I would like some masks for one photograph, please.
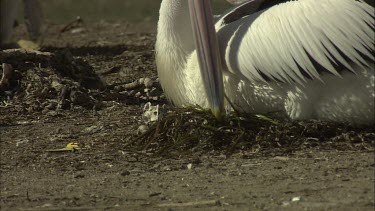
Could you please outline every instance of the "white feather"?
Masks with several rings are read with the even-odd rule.
[[[229,72],[241,74],[250,80],[262,80],[258,70],[267,76],[283,82],[303,84],[305,80],[298,67],[299,65],[311,78],[320,79],[320,75],[318,71],[310,60],[309,56],[331,73],[335,75],[340,75],[333,65],[338,61],[348,69],[354,72],[350,61],[362,68],[370,64],[358,52],[374,60],[371,53],[374,49],[373,28],[374,30],[373,14],[369,13],[370,6],[353,0],[299,0],[281,4],[241,19],[231,24],[222,26],[218,31],[219,40]],[[338,50],[345,54],[349,61],[345,60]]]

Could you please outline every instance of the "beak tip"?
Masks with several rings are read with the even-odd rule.
[[[214,108],[211,110],[213,115],[214,115],[214,116],[218,121],[222,121],[223,118],[222,111],[219,107],[215,107],[217,108]]]

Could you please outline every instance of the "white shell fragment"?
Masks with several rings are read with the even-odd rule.
[[[290,200],[293,202],[298,202],[302,201],[302,197],[300,196],[296,196],[298,197],[294,197]]]
[[[162,112],[163,108],[161,109],[160,110],[159,105],[153,106],[152,105],[149,101],[148,103],[146,103],[143,109],[144,112],[142,116],[144,121],[147,123],[158,121],[162,116],[164,112]]]

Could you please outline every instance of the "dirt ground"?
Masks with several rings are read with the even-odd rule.
[[[182,140],[189,140],[179,145],[173,130],[179,130],[177,118],[184,115],[189,122],[197,117],[185,111],[174,111],[176,122],[168,126],[166,136],[153,137],[145,144],[141,140],[139,126],[146,124],[142,116],[144,103],[151,101],[153,105],[168,104],[157,83],[154,59],[155,26],[146,24],[141,26],[120,22],[114,24],[103,21],[99,23],[81,23],[71,29],[63,29],[65,25],[49,25],[43,40],[41,51],[53,53],[40,55],[22,53],[9,55],[0,55],[0,61],[11,64],[14,70],[9,85],[0,92],[0,143],[1,155],[0,202],[1,210],[375,210],[374,183],[374,155],[375,129],[371,127],[361,127],[312,121],[308,122],[282,122],[276,126],[268,122],[252,127],[245,127],[246,131],[236,136],[205,136],[210,132],[204,132],[190,141],[195,144],[190,146],[189,132],[196,129],[185,129]],[[153,81],[151,93],[144,91],[144,85],[128,88],[129,84],[141,78],[149,78]],[[16,29],[15,41],[26,37],[25,29],[23,24]],[[70,142],[77,142],[80,149],[58,151]],[[173,143],[167,148],[162,148],[163,143]]]

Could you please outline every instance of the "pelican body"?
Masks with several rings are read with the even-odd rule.
[[[373,8],[363,1],[347,0],[305,0],[291,1],[264,8],[261,3],[268,0],[247,1],[227,11],[213,21],[209,0],[163,0],[161,4],[156,45],[156,61],[159,78],[166,95],[176,106],[198,105],[212,110],[217,117],[229,104],[223,100],[224,94],[236,109],[243,112],[262,113],[282,111],[292,119],[317,119],[340,122],[348,122],[358,124],[374,124],[375,79],[374,72],[374,19]]]

